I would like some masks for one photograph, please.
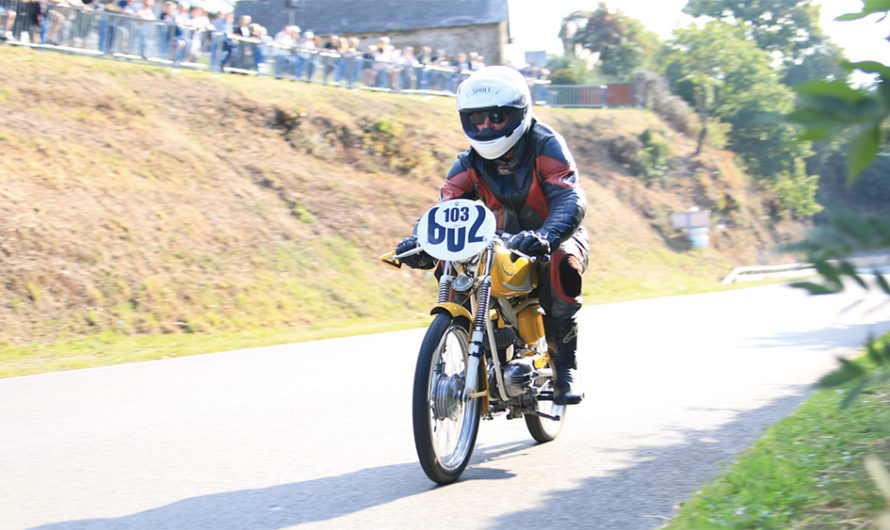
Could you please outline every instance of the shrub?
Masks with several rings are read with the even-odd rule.
[[[636,70],[634,74],[634,95],[635,103],[638,108],[644,108],[652,110],[670,124],[672,128],[685,135],[692,137],[696,136],[700,128],[699,120],[693,111],[683,99],[671,93],[667,79],[653,72],[645,70]]]

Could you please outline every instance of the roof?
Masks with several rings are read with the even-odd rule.
[[[293,21],[304,30],[311,30],[317,34],[348,34],[384,32],[499,23],[508,21],[507,0],[295,0],[243,0],[236,3],[236,14],[249,13],[255,21],[267,26],[282,26],[288,23],[291,15],[285,5],[292,2],[300,6],[293,9]]]

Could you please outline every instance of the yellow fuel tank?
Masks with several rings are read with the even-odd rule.
[[[542,315],[543,311],[539,304],[535,303],[524,308],[517,316],[517,325],[521,339],[530,346],[535,345],[539,340],[545,336],[545,332]]]
[[[513,262],[510,258],[510,251],[502,247],[496,248],[491,274],[492,280],[492,295],[500,297],[505,296],[513,296],[530,293],[537,286],[537,271],[535,265],[525,258],[520,258]]]

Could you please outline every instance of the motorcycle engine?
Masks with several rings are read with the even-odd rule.
[[[511,360],[506,366],[504,370],[504,377],[505,391],[509,397],[516,397],[522,395],[531,386],[535,373],[534,360],[530,357],[522,357],[520,358]]]

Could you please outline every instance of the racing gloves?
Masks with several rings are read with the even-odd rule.
[[[412,268],[421,269],[430,269],[434,268],[436,264],[436,260],[424,251],[399,259],[402,263]],[[416,235],[412,235],[407,237],[396,246],[395,254],[398,255],[416,248],[418,244]]]
[[[506,248],[516,250],[530,256],[541,256],[550,254],[551,250],[550,243],[546,235],[541,233],[530,230],[526,230],[512,236],[506,241]]]

